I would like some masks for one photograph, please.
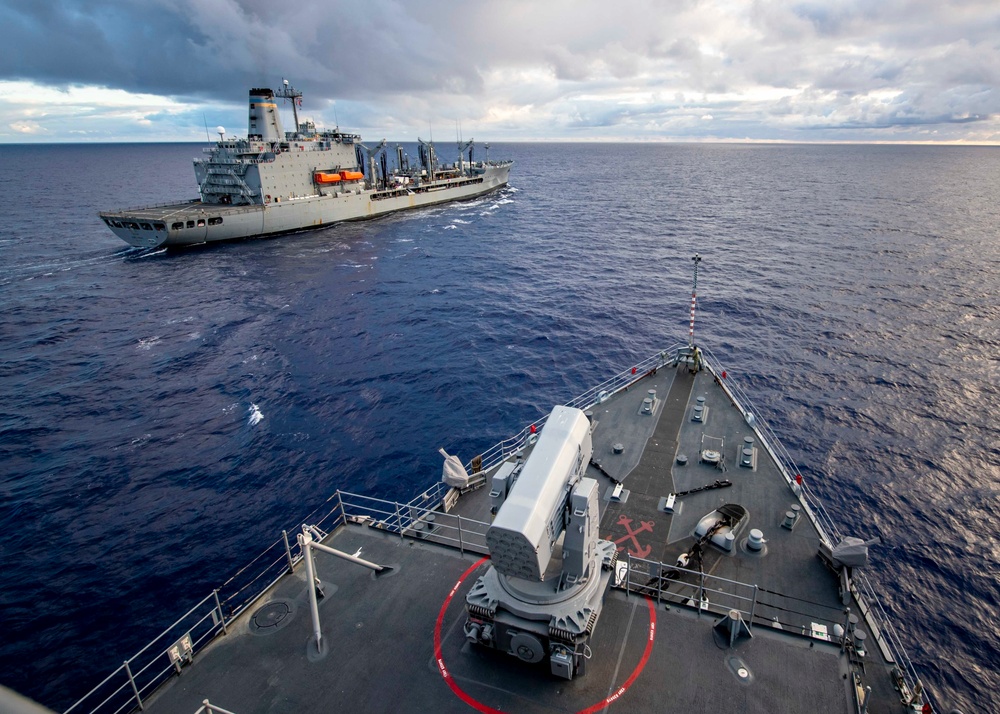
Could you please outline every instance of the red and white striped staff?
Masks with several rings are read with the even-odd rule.
[[[698,253],[691,259],[694,261],[694,283],[692,292],[690,316],[689,341],[689,347],[694,347],[694,328],[695,318],[698,266],[702,259]]]

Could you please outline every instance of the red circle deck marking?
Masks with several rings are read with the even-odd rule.
[[[459,687],[445,665],[441,647],[441,632],[444,618],[451,601],[466,578],[489,558],[484,557],[469,567],[461,576],[449,593],[443,603],[436,621],[434,633],[434,656],[438,669],[449,688],[464,702],[476,710],[485,714],[504,714],[499,710],[495,709],[475,699]],[[577,714],[593,714],[615,702],[626,692],[642,672],[650,656],[655,639],[656,612],[652,601],[647,599],[649,614],[649,630],[644,652],[632,673],[622,685],[606,698],[582,710]]]

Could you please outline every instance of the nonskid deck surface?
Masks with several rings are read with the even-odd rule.
[[[754,432],[707,371],[693,376],[683,369],[651,376],[612,402],[595,409],[595,456],[611,438],[602,435],[603,419],[610,417],[620,424],[626,418],[641,422],[657,419],[656,428],[646,443],[640,463],[628,473],[619,477],[628,493],[624,502],[602,502],[602,536],[619,543],[621,554],[671,564],[694,543],[693,532],[700,519],[726,503],[740,504],[749,514],[737,536],[735,552],[728,554],[710,545],[704,552],[704,571],[709,574],[751,584],[801,600],[797,615],[765,609],[755,614],[806,627],[814,620],[838,622],[842,608],[834,578],[817,557],[820,537],[803,515],[792,530],[781,527],[785,515],[798,500],[760,444],[755,444],[754,468],[740,466],[738,451]],[[659,510],[660,500],[669,494],[700,488],[718,481],[730,481],[733,486],[702,491],[677,498],[672,515]],[[700,462],[699,455],[703,447],[720,445],[726,462],[723,468]],[[762,554],[750,553],[744,545],[751,528],[762,530],[766,543]],[[667,397],[649,417],[639,413],[650,388]],[[705,398],[705,422],[694,422],[691,417],[699,396]],[[627,455],[627,449],[619,457],[608,447],[602,457],[602,466]],[[679,465],[677,455],[687,456],[687,465]],[[762,602],[775,600],[761,595]]]
[[[258,205],[239,205],[205,204],[198,200],[194,200],[141,208],[103,211],[100,215],[125,219],[156,221],[179,220],[207,215],[220,215],[224,216],[263,211],[264,206]]]
[[[471,710],[525,712],[634,711],[853,712],[847,659],[838,642],[807,636],[815,623],[831,627],[845,617],[835,578],[817,558],[818,535],[805,516],[789,531],[779,524],[796,497],[763,448],[755,456],[755,468],[739,467],[737,448],[752,431],[708,371],[693,375],[683,369],[662,369],[593,409],[595,462],[588,475],[601,480],[602,537],[617,542],[622,562],[633,564],[632,592],[612,588],[593,636],[586,675],[569,681],[553,678],[547,666],[526,664],[504,653],[469,645],[463,633],[465,594],[487,566],[481,555],[356,524],[334,531],[327,544],[394,568],[391,575],[378,578],[358,566],[319,553],[316,564],[326,592],[319,609],[326,653],[311,655],[311,626],[305,579],[301,566],[245,615],[156,696],[147,709],[154,712],[195,711],[204,699],[236,713],[302,711],[466,712]],[[740,503],[749,514],[731,555],[709,546],[703,562],[704,572],[757,586],[753,638],[741,637],[733,645],[713,627],[728,606],[720,595],[708,594],[709,605],[695,607],[697,575],[659,577],[692,542],[693,525],[703,516],[724,503]],[[874,688],[869,712],[903,712],[876,647],[870,647],[867,683]],[[463,495],[451,512],[488,522],[488,487]],[[727,471],[697,462],[703,434],[725,438]],[[734,486],[681,497],[673,515],[659,510],[660,497],[722,479],[732,480]],[[751,527],[765,532],[766,553],[751,554],[742,546]],[[629,493],[621,503],[604,500],[614,484],[602,471],[613,474]],[[709,415],[702,424],[689,418],[698,398],[704,396]],[[642,413],[649,388],[657,390],[652,414]],[[276,613],[286,613],[278,626],[261,628],[252,623],[267,623]],[[678,452],[689,456],[687,465],[677,464]],[[635,594],[644,589],[653,599]]]
[[[417,543],[358,525],[336,532],[330,545],[396,567],[394,574],[377,579],[368,571],[320,554],[316,560],[326,594],[319,608],[327,652],[318,658],[312,653],[310,617],[305,580],[301,572],[281,583],[267,603],[254,610],[260,623],[270,622],[267,612],[288,612],[276,627],[258,628],[251,613],[239,619],[226,634],[198,656],[196,662],[146,704],[146,712],[195,712],[204,700],[239,714],[298,711],[459,712],[472,711],[451,686],[487,709],[514,712],[577,712],[603,703],[631,679],[631,686],[609,707],[622,711],[814,711],[815,701],[844,703],[824,711],[847,711],[836,646],[826,645],[810,650],[807,642],[767,633],[731,652],[722,648],[706,617],[684,609],[651,608],[649,600],[615,591],[609,599],[592,643],[594,654],[586,676],[569,682],[553,679],[546,669],[528,667],[511,656],[470,647],[463,634],[465,592],[486,564],[475,565],[481,558],[431,544]],[[753,681],[747,685],[737,684],[733,656],[752,667]],[[442,611],[440,663],[435,655],[435,626]],[[451,590],[471,567],[454,596],[448,601]],[[653,613],[655,638],[647,655]],[[817,684],[801,688],[803,679]]]

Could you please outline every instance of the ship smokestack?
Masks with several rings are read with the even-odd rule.
[[[285,137],[272,90],[267,88],[256,88],[249,91],[249,112],[248,139],[267,142],[284,141]]]

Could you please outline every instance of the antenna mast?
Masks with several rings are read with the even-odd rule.
[[[282,88],[275,93],[276,96],[291,100],[293,111],[293,115],[295,124],[294,133],[298,135],[299,129],[299,124],[297,112],[297,107],[301,105],[302,92],[297,90],[291,85],[287,79],[282,79]]]
[[[689,347],[694,348],[694,330],[696,303],[697,281],[699,264],[702,260],[701,256],[697,253],[692,259],[694,263],[694,279],[691,302],[690,317],[689,340]]]

